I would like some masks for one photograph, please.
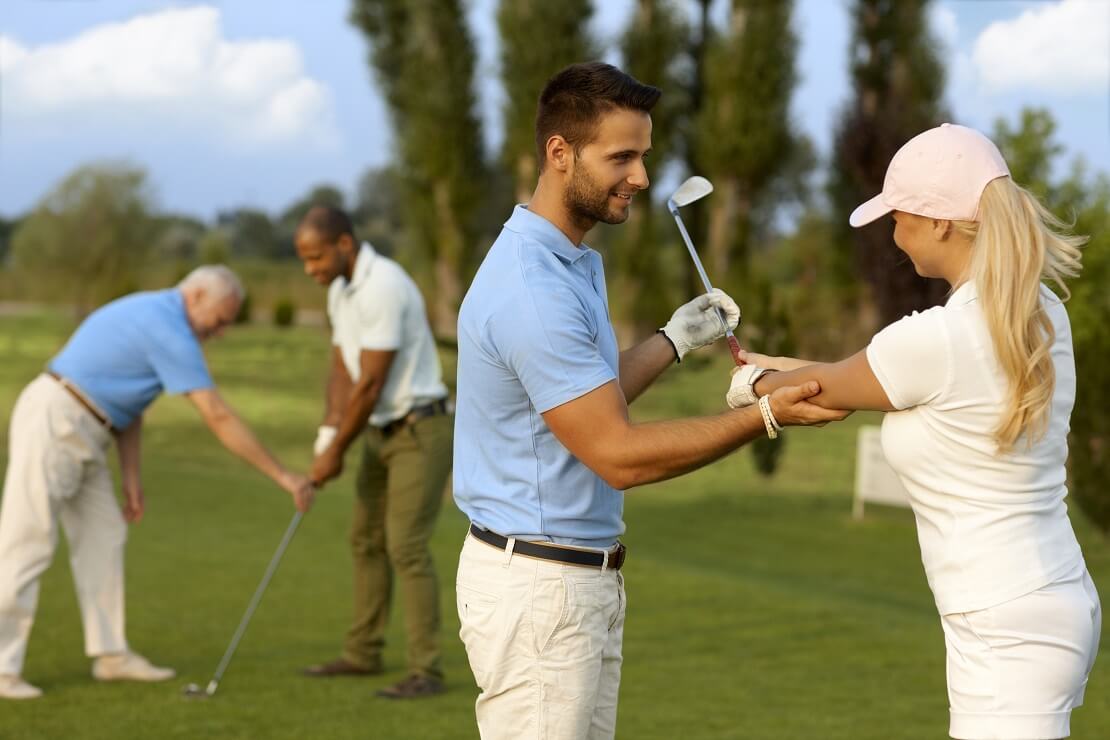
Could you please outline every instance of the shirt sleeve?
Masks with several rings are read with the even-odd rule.
[[[358,306],[359,316],[358,338],[359,348],[366,350],[391,351],[400,350],[403,339],[403,320],[409,299],[405,284],[400,280],[375,280],[360,291]]]
[[[195,338],[191,337],[175,337],[170,341],[164,342],[151,353],[151,364],[165,392],[169,394],[181,394],[214,387],[200,344]]]
[[[617,375],[602,356],[598,342],[598,328],[594,326],[589,313],[571,289],[547,277],[541,276],[525,284],[521,295],[493,314],[487,326],[487,331],[503,362],[514,372],[537,411],[543,413],[583,395],[615,379]]]
[[[867,358],[873,372],[894,407],[899,410],[930,403],[940,397],[951,382],[952,360],[947,328],[944,321],[941,306],[921,313],[916,312],[886,327],[873,338],[866,351]]]

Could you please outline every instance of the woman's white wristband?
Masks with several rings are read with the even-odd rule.
[[[770,406],[770,395],[765,395],[759,398],[758,405],[764,422],[768,437],[771,439],[776,439],[779,433],[783,428],[777,421],[774,416]]]

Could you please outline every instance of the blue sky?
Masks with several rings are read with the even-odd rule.
[[[94,160],[123,159],[147,168],[160,207],[210,218],[219,210],[249,205],[277,212],[317,183],[329,182],[350,191],[365,168],[389,161],[391,144],[388,117],[368,67],[365,40],[346,22],[347,0],[278,0],[193,3],[146,0],[5,0],[0,16],[0,214],[11,216],[30,208],[72,168]],[[930,15],[949,69],[947,101],[956,121],[989,131],[998,116],[1012,121],[1024,105],[1044,106],[1056,117],[1068,157],[1081,156],[1097,169],[1110,170],[1110,3],[1106,0],[937,0]],[[850,95],[846,56],[849,38],[848,0],[796,0],[795,23],[802,43],[798,63],[801,80],[793,104],[794,119],[825,154],[828,150],[837,111]],[[497,0],[470,0],[468,13],[479,51],[478,92],[488,145],[496,146],[501,134],[497,36],[493,19]],[[633,8],[634,0],[601,0],[591,26],[603,45],[612,45]],[[717,17],[726,10],[726,0],[715,0]]]

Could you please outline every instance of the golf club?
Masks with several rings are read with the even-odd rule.
[[[706,291],[710,293],[713,289],[678,210],[679,209],[710,194],[714,190],[711,182],[702,176],[692,176],[682,183],[667,202],[668,209],[674,217],[686,246],[691,256]],[[725,328],[725,332],[732,356],[737,366],[745,364],[740,358],[740,346],[722,311],[718,307],[717,314]]]
[[[184,696],[192,698],[208,698],[214,695],[221,679],[246,629],[248,624],[262,597],[288,545],[302,520],[302,512],[296,511],[255,592],[211,680],[203,690],[198,684],[190,683],[183,689]]]

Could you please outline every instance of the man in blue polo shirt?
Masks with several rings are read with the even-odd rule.
[[[634,195],[649,185],[643,161],[651,147],[651,109],[661,93],[611,66],[593,63],[570,66],[551,79],[540,96],[536,130],[541,177],[530,203],[517,207],[481,265],[459,311],[454,499],[472,523],[457,569],[457,601],[463,641],[479,688],[476,713],[482,739],[614,737],[625,607],[621,546],[623,489],[680,475],[715,460],[773,428],[756,407],[705,418],[632,424],[627,407],[674,360],[725,335],[718,308],[735,327],[740,311],[730,297],[717,290],[680,307],[658,335],[620,353],[610,322],[601,257],[581,242],[596,222],[623,223]],[[816,383],[800,388],[781,389],[769,401],[780,424],[816,423],[844,417],[804,401],[819,390]]]
[[[19,396],[11,417],[9,458],[0,513],[0,699],[32,699],[42,692],[22,679],[22,667],[37,602],[39,578],[48,566],[56,546],[58,521],[66,532],[84,631],[86,653],[94,659],[92,674],[98,680],[160,681],[174,677],[174,670],[155,666],[127,646],[124,619],[124,548],[127,522],[141,521],[145,499],[140,476],[140,441],[143,411],[162,392],[187,395],[224,446],[257,468],[291,494],[298,511],[308,511],[315,492],[307,477],[290,472],[275,459],[219,395],[209,374],[199,342],[218,335],[235,319],[244,293],[238,278],[224,266],[204,266],[190,273],[175,289],[133,294],[108,304],[91,314],[47,367]],[[114,437],[118,450],[124,506],[117,506],[106,453]]]

